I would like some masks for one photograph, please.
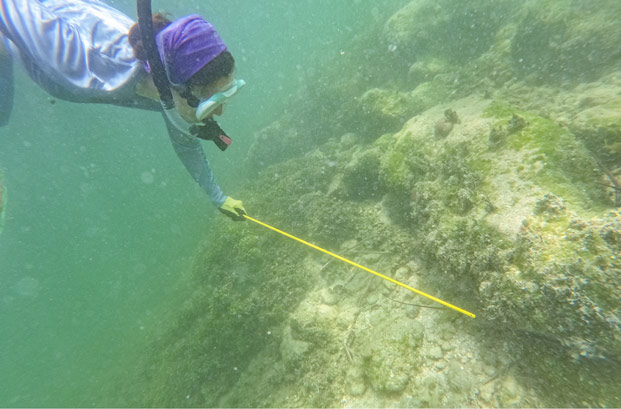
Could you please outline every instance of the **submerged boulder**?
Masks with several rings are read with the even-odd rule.
[[[618,314],[619,278],[621,263],[617,256],[621,250],[617,232],[621,225],[621,212],[610,211],[596,217],[586,218],[575,213],[556,195],[546,195],[537,202],[533,214],[524,220],[511,261],[501,274],[491,274],[481,283],[480,294],[485,303],[485,309],[490,317],[511,322],[521,329],[555,338],[568,347],[574,357],[602,357],[615,358],[621,356],[621,331]]]
[[[473,2],[462,2],[457,5],[452,1],[448,0],[435,1],[427,0],[421,1],[417,0],[411,2],[397,12],[386,22],[383,32],[384,41],[392,46],[404,59],[420,60],[426,57],[443,58],[453,62],[457,61],[461,62],[478,57],[491,47],[496,32],[512,15],[518,8],[517,2],[507,0],[497,1],[488,0]]]
[[[535,84],[542,84],[551,82],[559,84],[566,83],[576,84],[580,82],[591,81],[608,72],[612,66],[621,56],[618,46],[621,40],[621,29],[618,22],[621,18],[621,3],[614,1],[605,1],[599,4],[566,0],[561,1],[527,2],[521,11],[515,35],[511,42],[512,59],[515,71],[519,77]]]
[[[358,59],[351,58],[335,78],[320,78],[306,91],[314,96],[258,133],[248,161],[259,175],[241,191],[253,213],[323,247],[338,250],[374,269],[477,313],[475,322],[440,308],[395,286],[278,236],[221,221],[197,262],[196,291],[158,353],[149,373],[154,405],[239,406],[619,406],[617,375],[621,341],[618,301],[621,297],[621,214],[619,210],[620,143],[618,57],[618,1],[604,1],[596,5],[572,1],[422,1],[411,1],[384,24],[382,38],[392,59],[407,69],[398,72],[363,41]],[[195,401],[166,400],[157,394],[186,397],[189,389]],[[236,274],[240,264],[249,275]]]

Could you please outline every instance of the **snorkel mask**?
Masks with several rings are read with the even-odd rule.
[[[220,107],[239,91],[245,84],[244,80],[239,79],[232,81],[231,85],[224,91],[217,92],[206,99],[199,100],[187,89],[181,94],[186,100],[190,106],[193,106],[197,109],[195,115],[200,124],[193,124],[189,126],[189,133],[201,139],[213,141],[220,150],[224,151],[232,142],[231,138],[227,135],[212,117],[213,112]]]
[[[214,94],[206,100],[201,100],[201,101],[196,109],[196,117],[198,121],[202,121],[209,117],[217,108],[221,106],[237,93],[246,83],[241,79],[234,80],[229,88],[225,90]]]

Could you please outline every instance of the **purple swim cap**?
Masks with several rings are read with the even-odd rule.
[[[224,51],[228,49],[212,25],[196,14],[194,14],[175,20],[156,35],[156,42],[159,53],[171,84],[179,85],[184,83],[204,66]]]

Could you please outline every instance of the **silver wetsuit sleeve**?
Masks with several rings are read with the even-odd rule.
[[[133,87],[125,87],[142,68],[126,38],[133,21],[123,13],[97,0],[0,0],[0,30],[13,44],[17,50],[25,68],[33,79],[49,92],[61,98],[81,102],[97,98],[110,99],[111,95],[133,91]]]
[[[177,155],[193,178],[206,192],[215,206],[220,207],[224,202],[226,197],[221,190],[216,181],[208,161],[205,156],[202,146],[198,138],[183,133],[176,128],[168,119],[164,113],[163,115],[174,150]]]

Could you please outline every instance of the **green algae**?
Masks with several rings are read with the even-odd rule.
[[[269,169],[266,176],[285,168],[289,178],[269,179],[273,189],[266,195],[284,198],[282,220],[295,225],[295,219],[287,215],[295,206],[316,216],[299,231],[318,239],[327,234],[338,238],[331,245],[353,236],[377,234],[371,230],[362,235],[361,226],[369,224],[369,213],[354,210],[380,202],[388,208],[393,225],[388,234],[394,234],[395,229],[405,229],[415,234],[411,248],[403,247],[409,253],[416,250],[417,258],[428,268],[423,276],[429,285],[468,308],[483,309],[487,319],[563,341],[566,348],[580,358],[615,352],[615,343],[605,341],[613,339],[612,315],[597,313],[612,308],[616,290],[602,282],[601,269],[616,269],[608,242],[591,234],[561,246],[553,239],[570,233],[571,227],[588,223],[566,213],[567,204],[584,214],[605,206],[602,198],[585,196],[575,181],[590,182],[566,165],[567,158],[577,158],[572,162],[597,167],[567,130],[533,113],[505,108],[496,122],[506,125],[516,112],[527,120],[528,126],[510,135],[510,140],[498,150],[486,149],[487,132],[475,132],[468,141],[448,139],[440,142],[410,128],[396,134],[385,134],[370,145],[351,145],[329,159],[335,162],[328,172],[322,166],[326,159],[323,149],[312,151],[300,159]],[[326,377],[313,376],[317,368],[329,365],[340,344],[329,321],[313,320],[305,316],[304,320],[293,319],[290,324],[295,343],[310,343],[287,359],[285,369],[309,373],[298,383],[307,398],[288,402],[325,405],[337,398],[339,387],[359,395],[371,390],[380,395],[392,396],[406,393],[417,374],[360,340],[356,348],[361,362],[350,383],[340,383],[343,369],[332,368],[321,373]],[[495,208],[486,195],[493,196],[490,189],[499,161],[505,161],[504,151],[524,153],[520,178],[530,182],[523,184],[536,196],[543,191],[551,191],[566,198],[561,204],[554,200],[542,201],[531,209],[534,218],[543,217],[546,223],[529,223],[515,240],[486,222],[486,218]],[[380,345],[395,353],[416,356],[415,349],[405,337],[395,341],[383,340]],[[448,388],[467,389],[470,385],[451,378],[433,387],[436,392]],[[428,397],[420,395],[423,402],[442,404],[449,402],[433,391]],[[459,298],[475,292],[481,296],[480,304],[470,304]],[[499,396],[500,402],[513,402],[516,393],[503,391]],[[350,221],[329,217],[344,210]],[[578,310],[567,301],[575,297],[582,300]],[[287,198],[289,192],[295,192],[299,203]],[[583,281],[568,279],[567,269]],[[536,243],[537,237],[543,237],[543,246]],[[539,163],[546,163],[545,167],[532,170]],[[340,187],[333,190],[335,179]]]
[[[529,152],[528,157],[523,157],[520,170],[527,172],[528,177],[543,188],[560,196],[580,207],[584,211],[597,213],[603,211],[606,207],[608,202],[605,193],[597,183],[602,176],[602,170],[597,160],[581,141],[577,140],[571,132],[554,121],[529,112],[514,108],[510,105],[496,101],[487,108],[484,114],[488,117],[498,119],[494,125],[494,129],[506,129],[513,115],[519,115],[525,119],[527,125],[522,129],[510,135],[505,135],[506,140],[503,149],[511,149],[517,152]]]
[[[450,1],[445,0],[433,3],[427,2],[411,2],[396,13],[387,21],[384,29],[383,36],[389,44],[394,44],[399,55],[406,60],[414,57],[427,56],[442,57],[452,62],[461,61],[477,57],[489,48],[493,41],[495,32],[512,13],[515,8],[514,2],[506,1],[481,1],[476,4],[465,4],[455,9]],[[456,38],[460,38],[469,43],[471,47],[461,47]],[[439,13],[438,10],[452,10],[446,13]]]
[[[618,3],[609,1],[602,7],[593,7],[589,4],[565,0],[552,3],[541,4],[535,3],[530,4],[522,10],[522,19],[512,43],[512,52],[515,69],[518,75],[538,85],[545,81],[557,83],[567,81],[576,83],[580,81],[591,81],[604,73],[611,65],[616,58],[617,48],[615,44],[617,40],[615,23],[621,15],[621,8]],[[541,38],[558,39],[542,45]]]
[[[350,163],[346,166],[343,172],[343,192],[349,199],[353,200],[376,199],[383,196],[384,190],[383,185],[378,177],[380,164],[380,155],[378,150],[368,150],[354,157]]]

